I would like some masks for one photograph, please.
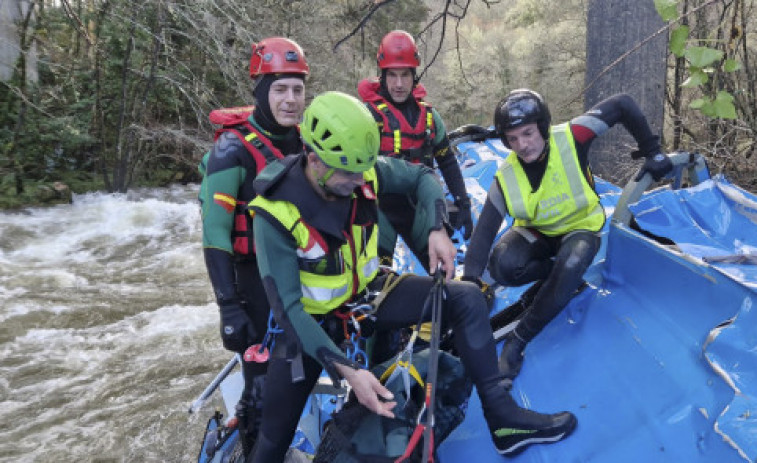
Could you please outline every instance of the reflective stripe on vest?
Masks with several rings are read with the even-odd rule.
[[[397,156],[412,162],[418,162],[429,153],[431,142],[436,136],[436,128],[434,122],[433,113],[430,105],[422,100],[417,100],[420,110],[418,122],[413,128],[403,114],[395,107],[385,102],[373,105],[383,120],[381,134],[380,155]]]
[[[350,225],[350,233],[345,244],[330,254],[337,255],[341,263],[341,272],[337,274],[329,274],[317,273],[320,262],[327,258],[325,242],[318,231],[303,221],[299,211],[294,204],[284,201],[273,201],[259,195],[252,202],[252,206],[265,210],[291,233],[297,245],[297,255],[299,262],[299,273],[302,295],[301,301],[305,311],[311,314],[325,314],[337,308],[365,289],[368,283],[374,279],[379,269],[378,246],[378,224],[373,224],[368,228],[358,225]],[[364,173],[366,184],[372,185],[374,193],[378,188],[375,168]]]
[[[549,156],[546,169],[539,188],[533,191],[523,168],[514,152],[509,155],[496,174],[497,181],[505,197],[505,201],[509,212],[514,218],[514,225],[536,228],[543,233],[550,236],[563,234],[576,229],[598,231],[604,223],[605,216],[597,195],[582,172],[576,151],[573,136],[567,123],[551,127]]]

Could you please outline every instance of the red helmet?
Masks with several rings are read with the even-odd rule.
[[[410,34],[401,30],[394,30],[385,35],[379,46],[377,56],[377,64],[380,69],[399,68],[417,68],[420,64],[420,59],[417,47],[414,40]]]
[[[252,55],[250,61],[250,74],[251,78],[255,78],[261,75],[268,74],[287,73],[307,75],[309,72],[309,67],[305,59],[304,54],[300,46],[292,40],[280,37],[272,37],[261,40],[258,44],[252,43]]]

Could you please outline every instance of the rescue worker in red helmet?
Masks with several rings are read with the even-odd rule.
[[[211,113],[211,120],[224,125],[217,131],[214,145],[203,159],[200,169],[204,176],[199,195],[202,209],[203,249],[207,269],[220,311],[220,333],[225,349],[242,354],[252,345],[261,342],[267,330],[270,310],[261,281],[253,248],[252,226],[246,205],[255,197],[252,184],[258,173],[269,163],[286,155],[303,152],[303,147],[298,128],[305,106],[305,81],[309,68],[301,47],[289,38],[270,37],[253,44],[249,73],[253,80],[255,104],[254,109],[250,107],[221,109]],[[267,363],[242,361],[245,388],[236,410],[245,454],[249,452],[256,434],[262,407],[262,389]]]
[[[418,49],[412,36],[403,30],[394,30],[384,36],[378,48],[377,61],[381,76],[362,80],[358,85],[358,92],[378,124],[381,132],[380,155],[398,157],[413,163],[420,163],[432,168],[436,163],[453,198],[457,212],[450,211],[450,221],[453,228],[461,229],[465,240],[469,238],[473,228],[470,199],[467,194],[460,168],[454,155],[450,150],[445,126],[440,114],[424,98],[427,94],[423,85],[419,83],[416,69],[420,64]],[[427,249],[419,249],[410,210],[414,210],[414,199],[394,194],[382,208],[396,228],[382,221],[380,251],[384,263],[391,264],[398,233],[424,265],[428,262]]]
[[[540,94],[530,89],[515,89],[495,107],[494,128],[504,146],[512,151],[501,165],[491,186],[466,254],[463,280],[478,282],[486,266],[496,283],[509,286],[519,286],[535,282],[522,296],[519,305],[524,312],[514,329],[506,333],[499,363],[501,372],[510,383],[520,373],[525,347],[549,322],[553,320],[584,285],[583,275],[600,248],[600,231],[605,221],[605,215],[594,186],[594,180],[589,167],[589,149],[592,141],[618,123],[622,124],[637,142],[639,153],[646,158],[640,174],[650,173],[656,182],[672,170],[672,164],[668,156],[660,152],[659,137],[653,133],[644,115],[634,100],[627,94],[614,95],[600,102],[588,111],[563,124],[552,125],[549,108]],[[512,225],[495,244],[495,238],[507,214],[515,219]],[[496,336],[498,324],[496,315],[491,319]],[[507,309],[501,318],[508,318]]]

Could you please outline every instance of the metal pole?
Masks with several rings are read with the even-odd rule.
[[[190,405],[188,412],[191,414],[199,410],[204,403],[217,388],[220,384],[229,374],[241,359],[239,354],[235,354],[232,358],[215,378],[211,382],[194,402]]]

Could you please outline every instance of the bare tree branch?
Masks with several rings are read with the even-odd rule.
[[[365,25],[370,19],[374,13],[384,6],[395,1],[396,0],[376,0],[374,4],[358,24],[348,35],[337,41],[332,50],[335,52],[340,45],[355,35],[355,34],[363,29]]]
[[[77,14],[73,10],[68,0],[61,0],[63,6],[66,14],[70,19],[74,21],[76,28],[79,32],[80,36],[84,37],[87,42],[89,46],[93,46],[94,42],[91,37],[87,29]]]

